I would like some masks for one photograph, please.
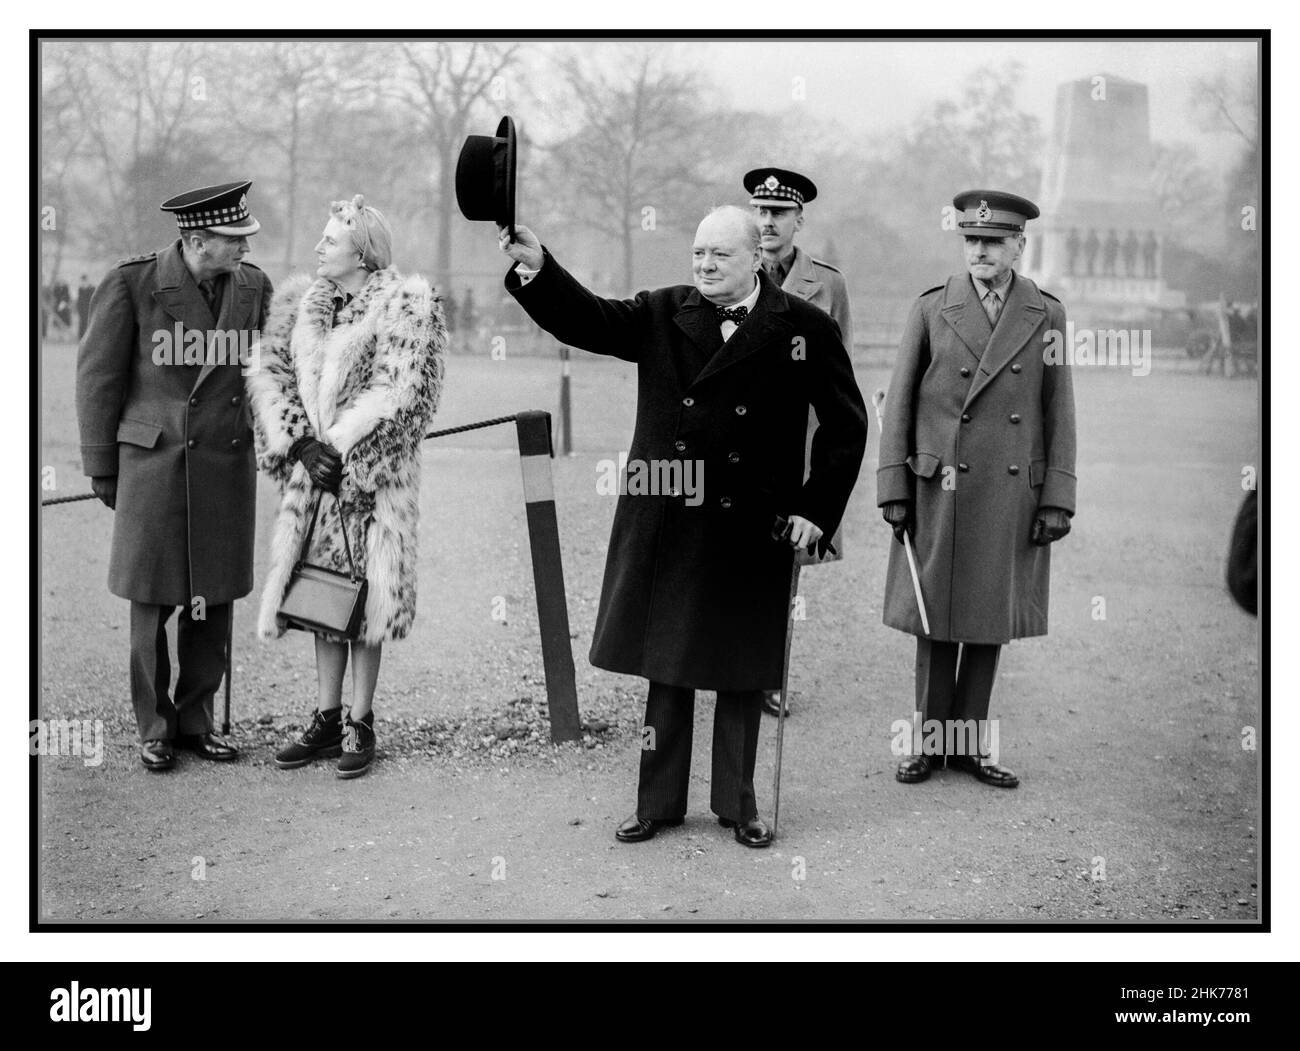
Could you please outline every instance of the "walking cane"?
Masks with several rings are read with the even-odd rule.
[[[774,802],[772,832],[775,839],[779,821],[780,784],[783,752],[783,736],[788,707],[789,672],[794,620],[793,604],[796,599],[803,551],[794,552],[787,609],[787,620],[777,732],[773,795]],[[773,530],[773,538],[781,542],[788,538],[791,527],[789,520],[778,515]]]
[[[232,600],[228,618],[225,645],[225,676],[224,699],[224,714],[222,728],[222,736],[228,736],[230,732],[232,657],[233,621],[234,603]]]

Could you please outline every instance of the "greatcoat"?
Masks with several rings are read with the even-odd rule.
[[[258,366],[248,377],[257,433],[258,466],[279,485],[281,499],[271,541],[270,563],[259,615],[259,635],[270,640],[286,630],[277,615],[318,499],[321,508],[307,561],[339,571],[347,571],[338,507],[347,526],[354,563],[369,585],[359,640],[370,645],[408,635],[416,609],[417,538],[422,441],[440,400],[447,336],[440,302],[424,277],[404,277],[391,267],[375,271],[333,325],[336,285],[325,279],[296,278],[277,296],[259,347]],[[303,436],[314,437],[338,450],[344,462],[338,502],[313,487],[304,464],[289,457],[292,445]]]
[[[255,473],[253,443],[241,372],[272,297],[271,280],[247,261],[226,277],[224,296],[215,320],[184,262],[179,241],[161,251],[123,261],[108,272],[93,296],[88,327],[80,343],[77,366],[76,400],[84,474],[118,477],[108,584],[112,594],[143,603],[178,606],[200,597],[208,604],[223,604],[248,594],[253,584]]]
[[[591,654],[593,665],[671,685],[711,690],[754,690],[780,687],[793,550],[771,536],[776,515],[800,515],[822,528],[828,541],[842,518],[866,448],[866,408],[834,324],[825,313],[779,290],[763,273],[756,307],[724,344],[715,308],[694,287],[683,285],[638,293],[632,300],[600,299],[584,288],[547,253],[542,269],[524,286],[512,268],[505,286],[536,322],[563,343],[637,364],[638,405],[628,464],[693,460],[702,466],[702,484],[693,507],[686,491],[633,495],[631,482],[617,500]],[[805,438],[810,404],[822,421],[812,444],[811,472],[804,482]]]
[[[805,300],[822,309],[835,320],[840,330],[841,342],[851,353],[853,345],[853,338],[849,297],[845,280],[841,272],[829,264],[816,259],[796,246],[792,263],[781,285],[782,290]]]
[[[915,499],[914,549],[933,640],[993,644],[1047,633],[1051,546],[1034,546],[1030,539],[1037,510],[1049,507],[1075,512],[1075,411],[1069,361],[1049,356],[1051,333],[1065,340],[1065,312],[1060,302],[1017,273],[994,329],[967,274],[961,273],[922,295],[910,312],[886,398],[877,477],[877,504]],[[924,634],[903,545],[891,542],[883,619],[886,625],[916,635]]]

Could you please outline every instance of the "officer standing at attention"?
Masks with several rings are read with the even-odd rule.
[[[883,619],[886,625],[916,636],[916,706],[927,726],[941,724],[947,764],[996,787],[1015,788],[1018,776],[991,760],[988,747],[967,732],[974,725],[983,736],[1001,646],[1012,639],[1044,635],[1048,627],[1050,544],[1067,535],[1075,508],[1075,411],[1069,362],[1047,354],[1052,331],[1063,340],[1066,320],[1062,303],[1013,270],[1023,251],[1025,222],[1039,215],[1036,205],[1014,194],[977,190],[955,197],[967,269],[921,295],[908,319],[887,396],[880,447],[877,486],[878,503],[899,544],[891,547]],[[904,759],[895,774],[900,782],[928,779],[936,754],[919,754]],[[903,544],[904,530],[912,541],[930,631],[923,627]]]
[[[849,300],[845,279],[839,270],[799,249],[794,243],[796,235],[804,224],[804,205],[817,197],[817,187],[809,178],[793,171],[770,166],[749,171],[744,178],[744,187],[751,195],[750,206],[760,227],[762,262],[765,272],[781,290],[809,302],[831,316],[839,327],[842,344],[851,355],[853,344]],[[776,717],[780,711],[780,691],[764,691],[763,711]],[[834,554],[828,554],[827,562],[840,557],[841,539],[838,530],[831,542]],[[816,416],[814,410],[810,414],[810,435],[816,427]]]
[[[152,772],[173,766],[175,748],[183,748],[206,760],[234,760],[238,750],[213,732],[213,698],[225,671],[225,650],[232,603],[252,589],[256,473],[251,425],[241,368],[254,366],[248,353],[267,312],[272,292],[270,279],[244,258],[260,225],[249,212],[246,195],[250,181],[200,188],[170,199],[160,207],[176,216],[180,237],[164,249],[126,260],[111,269],[94,294],[77,361],[76,400],[83,468],[97,497],[115,512],[108,580],[109,591],[130,601],[130,684],[141,739],[140,760]],[[166,623],[178,606],[178,675],[172,692]]]

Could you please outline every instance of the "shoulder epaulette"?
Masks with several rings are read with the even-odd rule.
[[[812,257],[811,261],[815,266],[819,266],[837,273],[842,273],[837,267],[819,259]]]
[[[150,252],[121,260],[114,265],[118,268],[155,260],[157,256],[157,252]]]
[[[1039,288],[1040,294],[1049,299],[1060,304],[1059,298],[1043,289]]]
[[[923,298],[928,295],[942,290],[945,288],[945,284],[941,284],[930,288],[921,293],[918,298]]]
[[[255,270],[261,272],[262,268],[261,268],[254,263],[250,261],[246,260],[242,260],[240,264],[242,266],[250,267]]]

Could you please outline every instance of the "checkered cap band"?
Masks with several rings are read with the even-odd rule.
[[[241,202],[229,207],[193,211],[177,212],[177,221],[179,229],[197,229],[218,226],[232,225],[248,218],[250,214],[245,201],[241,198]]]
[[[800,205],[804,205],[804,197],[799,191],[791,187],[780,184],[772,188],[760,183],[751,190],[752,197],[756,200],[789,200]]]

